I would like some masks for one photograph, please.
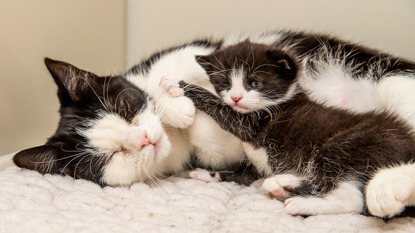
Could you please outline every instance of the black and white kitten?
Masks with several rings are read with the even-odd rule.
[[[246,106],[231,98],[234,104],[227,103],[210,92],[195,86],[183,84],[186,96],[192,99],[198,108],[211,116],[226,130],[232,133],[242,140],[245,153],[261,173],[265,176],[275,175],[264,182],[264,187],[271,185],[274,195],[282,199],[288,198],[285,202],[287,212],[294,215],[308,215],[353,212],[362,212],[364,207],[364,198],[362,192],[370,179],[374,177],[378,170],[398,164],[412,162],[415,157],[414,137],[406,123],[390,114],[381,112],[352,113],[315,102],[308,97],[298,83],[298,65],[289,55],[275,47],[251,43],[247,41],[213,53],[215,62],[207,62],[209,57],[199,57],[218,93],[237,85],[247,92],[254,92],[265,101],[249,108],[257,111],[244,111]],[[411,193],[405,192],[405,198],[401,200],[402,204],[412,204]]]

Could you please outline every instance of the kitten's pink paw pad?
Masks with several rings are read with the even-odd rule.
[[[280,200],[284,200],[290,197],[292,193],[295,189],[300,183],[302,179],[302,178],[289,174],[284,174],[280,175],[276,175],[271,177],[264,180],[263,184],[263,188],[267,191],[271,193],[274,197]]]
[[[160,83],[159,85],[167,90],[170,96],[175,97],[185,96],[184,95],[184,90],[180,88],[180,86],[176,80],[170,79],[164,76],[161,79]]]
[[[216,174],[212,177],[211,173],[208,171],[204,169],[196,168],[196,169],[189,172],[189,177],[193,178],[191,179],[200,180],[208,183],[211,182],[219,182],[221,181],[219,173],[214,173]]]

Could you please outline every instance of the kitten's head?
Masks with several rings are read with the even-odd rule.
[[[225,103],[229,105],[237,111],[244,113],[253,111],[285,101],[295,94],[296,88],[296,78],[299,66],[287,53],[271,46],[244,41],[238,44],[224,48],[206,56],[196,56],[196,60],[206,71],[216,91],[223,99]]]
[[[141,90],[120,76],[114,76],[100,77],[92,73],[77,68],[67,63],[45,59],[45,63],[58,87],[58,95],[60,102],[60,117],[59,125],[55,133],[44,145],[24,150],[15,155],[14,161],[17,166],[34,170],[44,173],[63,174],[93,181],[102,185],[128,185],[137,181],[147,181],[158,175],[158,167],[166,156],[170,153],[171,145],[158,117],[154,112],[152,100]]]

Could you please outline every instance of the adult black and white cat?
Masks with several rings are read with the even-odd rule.
[[[163,76],[183,78],[189,82],[200,85],[206,84],[211,85],[205,72],[195,61],[195,55],[209,54],[219,46],[220,42],[195,41],[184,45],[171,48],[155,54],[123,75],[101,77],[95,74],[80,69],[67,63],[46,59],[45,63],[58,87],[58,95],[61,105],[59,126],[54,134],[44,145],[24,150],[15,155],[14,161],[18,166],[38,171],[42,173],[58,173],[93,181],[102,185],[128,185],[140,181],[154,181],[161,177],[184,170],[190,164],[217,169],[229,164],[240,164],[244,159],[240,140],[222,129],[211,119],[213,126],[202,124],[195,130],[204,131],[204,127],[210,129],[203,136],[205,150],[196,148],[192,142],[192,126],[185,130],[190,124],[196,125],[195,108],[192,102],[186,97],[172,98],[161,85]],[[219,132],[208,137],[207,133],[216,127]],[[195,178],[201,174],[195,173]]]
[[[414,142],[414,135],[404,121],[386,112],[369,112],[357,114],[320,104],[310,99],[298,83],[297,76],[298,68],[296,62],[286,53],[274,47],[261,44],[255,44],[247,41],[199,58],[210,75],[211,80],[219,93],[232,89],[231,84],[243,87],[245,91],[260,97],[263,101],[256,102],[257,111],[247,111],[246,105],[239,105],[239,101],[246,96],[238,96],[238,100],[231,98],[235,103],[230,106],[210,92],[197,86],[184,84],[185,95],[194,101],[197,108],[204,111],[211,116],[226,130],[232,133],[242,140],[244,149],[248,157],[265,177],[274,174],[273,181],[280,185],[278,196],[285,199],[290,195],[296,195],[285,201],[285,210],[292,215],[306,215],[363,212],[364,198],[362,193],[367,183],[375,174],[377,170],[397,164],[412,162],[415,157]]]

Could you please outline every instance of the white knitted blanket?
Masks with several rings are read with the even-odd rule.
[[[150,186],[139,182],[129,187],[107,187],[103,188],[89,181],[74,179],[57,175],[42,175],[34,171],[24,170],[14,167],[10,167],[0,172],[0,232],[107,232],[220,232],[305,232],[309,233],[340,232],[415,232],[415,218],[396,218],[386,222],[374,217],[367,217],[355,214],[311,216],[307,218],[290,216],[284,213],[282,203],[268,197],[258,185],[254,184],[248,187],[226,182],[220,183],[206,183],[201,181],[175,177],[160,181],[157,186]]]

